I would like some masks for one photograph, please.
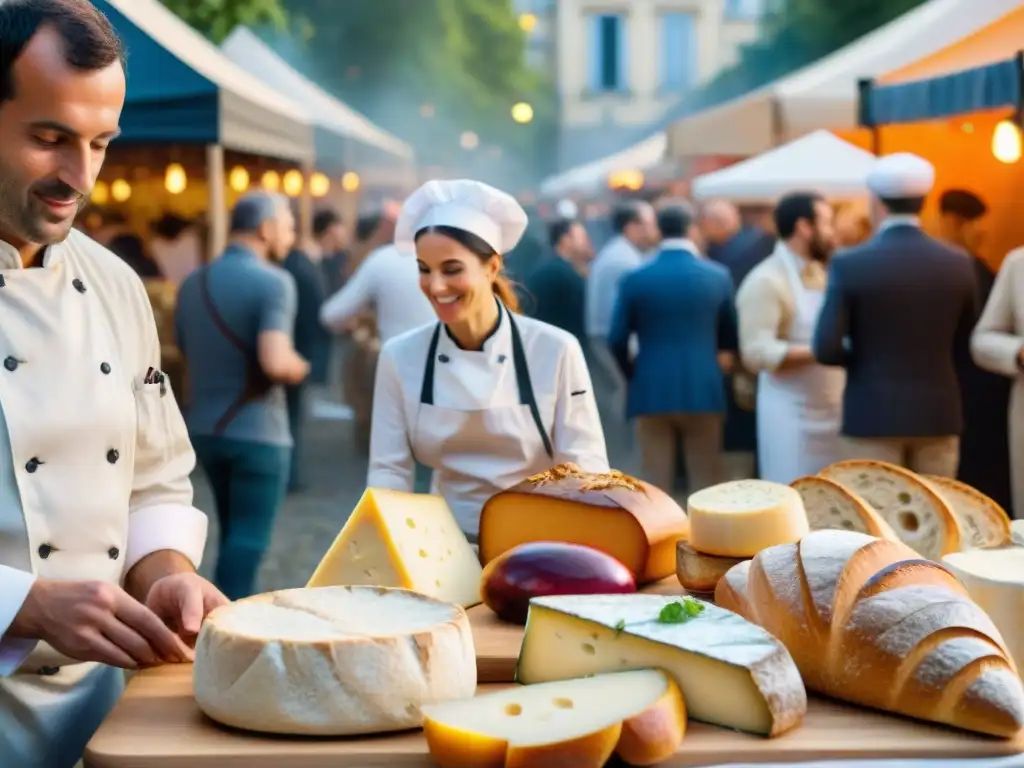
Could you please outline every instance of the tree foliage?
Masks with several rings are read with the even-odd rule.
[[[286,26],[288,17],[280,0],[162,0],[163,4],[181,18],[215,42],[220,43],[236,25],[259,26],[271,26],[282,30]]]

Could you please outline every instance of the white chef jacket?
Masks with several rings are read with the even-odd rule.
[[[0,519],[0,764],[31,768],[71,768],[103,713],[114,703],[121,684],[120,671],[67,658],[45,643],[3,637],[36,578],[121,582],[132,565],[159,549],[178,551],[199,567],[206,539],[207,517],[193,506],[190,476],[196,460],[169,382],[145,383],[147,371],[160,366],[160,345],[151,306],[141,280],[122,260],[74,229],[65,242],[46,249],[42,268],[24,270],[17,250],[0,241]]]
[[[490,496],[558,463],[574,462],[586,471],[605,472],[609,470],[606,446],[588,371],[579,342],[571,334],[546,323],[514,314],[540,419],[550,444],[551,456],[545,454],[539,427],[527,416],[515,416],[521,401],[514,362],[512,326],[504,307],[497,329],[478,352],[460,349],[442,326],[435,354],[432,406],[421,403],[428,352],[437,323],[398,336],[383,346],[377,367],[372,416],[368,486],[413,491],[416,459],[434,470],[435,491],[445,497],[464,532],[476,534],[481,506]],[[457,426],[474,420],[471,434]],[[475,413],[479,418],[464,418]]]
[[[610,331],[621,280],[628,274],[643,264],[643,256],[629,240],[620,235],[615,237],[603,247],[592,263],[587,280],[585,302],[585,326],[587,335],[592,338],[606,340]]]
[[[436,321],[436,316],[430,303],[420,288],[416,261],[400,253],[394,245],[388,244],[373,250],[360,265],[345,285],[321,305],[320,322],[331,331],[338,332],[352,319],[365,310],[375,307],[378,332],[383,343],[407,331]]]

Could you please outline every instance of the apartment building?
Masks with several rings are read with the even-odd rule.
[[[713,78],[722,69],[736,62],[740,47],[756,38],[768,0],[520,0],[515,4],[528,39],[527,56],[535,66],[551,66],[557,83],[561,110],[559,165],[566,168],[622,148],[622,142],[658,119],[688,91]]]

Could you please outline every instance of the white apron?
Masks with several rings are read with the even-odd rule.
[[[0,563],[50,579],[93,579],[118,583],[122,577],[128,534],[128,507],[135,458],[138,384],[122,362],[113,329],[92,281],[63,258],[60,245],[50,247],[46,268],[9,269],[9,261],[18,257],[8,245],[0,246],[0,372]],[[21,768],[71,768],[79,760],[89,739],[121,695],[125,677],[121,670],[93,663],[77,663],[40,642],[25,662],[10,677],[0,677],[0,765]],[[39,408],[40,392],[48,406]]]
[[[761,479],[787,484],[801,476],[814,474],[840,458],[839,439],[846,373],[843,368],[813,364],[772,372],[762,371],[758,378],[757,403],[758,456]],[[824,291],[805,288],[800,276],[795,255],[787,251],[782,254],[794,298],[795,309],[789,332],[789,341],[794,344],[811,345],[817,320],[824,298]]]
[[[443,328],[439,323],[432,336],[425,366],[419,405],[410,442],[416,460],[433,469],[432,492],[444,496],[463,532],[474,542],[479,530],[479,515],[484,504],[492,495],[552,466],[553,449],[530,378],[520,334],[511,314],[501,306],[501,324],[508,324],[508,329],[500,328],[493,349],[478,352],[453,350],[451,354],[437,354]],[[438,365],[455,366],[454,372],[467,384],[465,406],[456,409],[434,405],[435,372]],[[515,376],[516,387],[501,387],[504,376]]]

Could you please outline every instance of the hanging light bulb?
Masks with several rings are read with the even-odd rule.
[[[330,180],[325,174],[318,172],[310,176],[309,185],[310,192],[313,197],[320,198],[326,196],[330,188]]]
[[[284,174],[283,181],[283,189],[286,194],[291,197],[296,197],[301,194],[303,186],[303,177],[300,171],[292,169]]]
[[[261,185],[265,191],[276,192],[280,189],[281,183],[280,175],[276,171],[270,170],[263,174],[261,181]]]
[[[110,197],[110,190],[108,184],[102,181],[97,181],[94,186],[90,198],[92,203],[99,205],[105,205],[108,201]]]
[[[236,166],[229,172],[229,185],[232,190],[239,193],[245,192],[249,188],[250,182],[250,176],[246,168],[242,166]]]
[[[1020,128],[1013,121],[1003,120],[997,124],[993,133],[991,149],[994,157],[1000,162],[1007,164],[1013,164],[1020,160],[1022,153],[1022,137]]]
[[[351,171],[344,174],[342,178],[342,186],[345,191],[350,192],[354,192],[359,189],[361,182],[359,175],[355,171]]]
[[[122,203],[126,201],[131,197],[132,189],[129,183],[123,179],[117,179],[110,185],[110,196],[117,202]]]
[[[187,175],[183,166],[179,163],[173,163],[167,166],[165,173],[165,189],[171,194],[177,195],[185,191],[187,187]]]

